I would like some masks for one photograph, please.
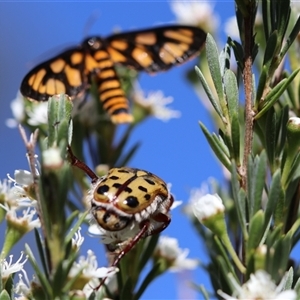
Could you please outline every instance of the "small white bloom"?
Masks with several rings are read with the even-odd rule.
[[[135,90],[133,97],[134,101],[140,105],[149,109],[151,115],[152,115],[158,119],[163,121],[166,122],[173,118],[179,118],[181,115],[180,111],[173,110],[165,106],[173,102],[173,97],[164,97],[164,96],[163,92],[159,90],[150,92],[146,98],[142,90],[138,89]]]
[[[45,168],[50,167],[52,168],[59,167],[63,164],[63,160],[61,156],[61,154],[59,148],[53,147],[52,147],[44,151],[43,152],[42,154],[43,158],[43,164]]]
[[[13,263],[13,255],[10,255],[9,257],[9,261],[8,261],[5,259],[0,260],[0,262],[1,274],[2,278],[8,278],[10,275],[15,273],[21,271],[28,258],[27,256],[23,259],[24,254],[22,251],[20,257],[17,261],[18,262]]]
[[[239,40],[240,39],[239,34],[238,26],[236,16],[233,16],[226,20],[226,21],[224,25],[224,31],[226,35],[231,37],[231,38],[235,40]]]
[[[190,250],[186,248],[184,249],[179,248],[178,241],[177,239],[165,236],[160,236],[159,239],[158,243],[156,247],[155,252],[157,256],[162,257],[166,259],[170,262],[170,271],[177,272],[178,272],[185,270],[189,270],[194,269],[198,266],[198,261],[194,259],[191,259],[187,258],[189,251]]]
[[[205,181],[201,184],[200,188],[195,188],[191,189],[190,194],[189,201],[188,199],[188,204],[184,207],[184,211],[190,218],[194,218],[195,217],[193,209],[194,203],[198,201],[198,199],[207,194],[211,192],[211,187],[210,189],[211,184],[210,183]]]
[[[201,197],[193,203],[193,210],[194,214],[199,221],[201,222],[201,221],[211,217],[221,212],[224,212],[225,208],[222,202],[222,199],[216,194],[213,195],[209,194],[205,194],[207,195]]]
[[[12,113],[14,118],[6,120],[6,125],[11,128],[14,128],[24,121],[25,117],[25,110],[24,99],[19,90],[16,97],[13,101],[12,101],[10,106],[11,106]]]
[[[15,293],[21,296],[25,296],[25,297],[30,294],[31,290],[30,287],[31,285],[26,272],[24,269],[19,270],[24,274],[18,274],[19,278],[19,282],[16,285],[15,289]],[[23,277],[24,275],[24,279],[23,281]],[[23,299],[21,298],[20,298],[18,299]],[[25,299],[27,299],[26,297]]]
[[[81,234],[81,228],[80,226],[77,232],[75,232],[73,239],[72,237],[72,242],[73,246],[77,246],[75,247],[80,248],[84,241],[84,237]]]
[[[290,117],[288,121],[289,123],[294,125],[299,126],[300,124],[300,118],[298,117]]]
[[[48,120],[48,102],[32,102],[28,104],[25,103],[26,101],[20,92],[18,92],[16,98],[11,102],[11,106],[12,112],[14,118],[6,121],[6,126],[13,128],[24,122],[27,116],[28,120],[27,121],[29,125],[36,126],[40,125],[47,124]]]
[[[2,182],[0,179],[0,195],[6,195],[10,193],[11,187],[11,181],[6,179],[5,178]]]
[[[107,267],[109,268],[104,267],[98,268],[97,258],[92,250],[88,250],[87,253],[87,257],[81,256],[79,258],[78,262],[75,262],[72,267],[70,271],[69,276],[72,277],[76,276],[81,269],[84,277],[91,279],[95,277],[96,278],[102,278],[109,277],[113,275],[117,272],[118,272],[118,268],[114,267]]]
[[[2,181],[0,181],[0,206],[7,211],[11,209],[17,209],[25,207],[35,207],[36,203],[35,199],[34,201],[33,201],[28,198],[24,193],[24,189],[20,188],[21,187],[12,186],[12,181],[10,180],[5,179]]]
[[[258,246],[256,250],[257,253],[261,255],[266,255],[267,253],[267,249],[268,251],[267,245],[263,244],[263,245]]]
[[[230,299],[234,300],[239,299],[257,299],[266,300],[273,299],[271,300],[287,299],[292,300],[296,299],[297,295],[294,290],[282,290],[286,280],[287,272],[278,286],[276,286],[270,275],[263,270],[259,270],[254,273],[250,275],[250,279],[244,284],[240,286],[235,283],[235,291],[232,296],[226,294],[221,291],[218,291],[218,294],[227,300]]]
[[[9,201],[14,195],[14,193],[12,191],[13,187],[11,186],[13,181],[5,179],[1,181],[0,182],[0,199],[2,203],[4,203],[9,202]]]
[[[30,172],[26,170],[16,170],[14,174],[14,178],[12,178],[9,174],[7,175],[10,181],[14,183],[14,187],[12,188],[10,192],[11,200],[15,201],[14,205],[17,206],[35,206],[36,202],[36,200],[32,198],[29,187],[33,185],[33,178],[31,172]],[[20,204],[22,203],[23,205]]]
[[[21,186],[27,186],[33,184],[33,180],[32,173],[26,170],[16,170],[14,174],[14,179],[10,178],[12,180],[17,184]]]
[[[96,288],[99,284],[99,278],[109,278],[120,270],[116,267],[107,267],[109,268],[104,267],[98,268],[97,258],[92,250],[87,250],[87,257],[80,256],[78,261],[73,264],[71,269],[69,273],[69,277],[73,277],[78,276],[78,273],[80,273],[78,280],[82,283],[84,283],[84,287],[83,290],[85,294],[89,294],[92,292],[91,288]]]
[[[216,28],[218,28],[219,24],[219,19],[214,13],[214,7],[211,2],[193,1],[172,1],[171,4],[171,8],[173,12],[176,16],[179,23],[190,25],[198,26],[209,32],[215,32]]]
[[[28,121],[27,121],[29,125],[36,126],[43,125],[48,123],[48,102],[41,102],[37,103],[33,103],[30,110],[29,108],[27,111]]]
[[[28,199],[31,200],[31,206],[36,206],[36,201],[33,197],[33,193],[32,189],[34,182],[33,178],[33,174],[29,171],[25,170],[16,170],[14,173],[14,178],[12,178],[9,174],[7,175],[9,179],[13,184],[14,182],[14,186],[11,190],[10,194],[13,199],[19,203],[19,207],[25,200],[26,204],[22,206],[29,206],[28,203]],[[39,172],[37,166],[38,162],[37,160],[37,156],[34,158],[36,159],[35,174],[37,176],[39,176]],[[27,155],[28,163],[30,164],[28,156]]]
[[[109,165],[105,164],[100,164],[96,166],[95,171],[98,176],[101,177],[108,174],[110,168]]]
[[[27,209],[23,211],[23,216],[17,216],[17,213],[15,209],[11,209],[7,211],[6,218],[10,223],[21,228],[22,228],[22,232],[28,232],[34,229],[35,228],[39,228],[41,227],[41,223],[39,218],[33,218],[36,217],[36,210],[29,207]]]

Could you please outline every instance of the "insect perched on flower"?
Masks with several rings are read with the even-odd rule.
[[[119,262],[138,242],[142,238],[159,233],[165,229],[171,222],[171,218],[169,212],[174,201],[173,197],[170,193],[165,182],[157,176],[147,171],[133,168],[123,167],[110,169],[108,174],[99,178],[89,167],[75,157],[69,147],[69,154],[72,164],[83,170],[92,180],[92,187],[88,195],[88,199],[91,204],[91,213],[99,226],[103,243],[105,243],[109,252],[109,256],[113,256],[112,266],[116,266]],[[104,282],[104,279],[100,285]]]
[[[50,96],[62,93],[67,94],[73,99],[80,97],[85,94],[94,81],[96,85],[98,94],[104,109],[110,116],[113,123],[123,123],[132,122],[132,117],[129,111],[128,102],[115,68],[117,64],[132,68],[138,71],[144,70],[149,73],[154,73],[167,70],[175,65],[181,64],[198,54],[203,47],[207,34],[199,28],[190,26],[178,26],[174,25],[117,34],[104,38],[97,36],[90,37],[84,40],[79,46],[68,49],[54,57],[36,66],[25,76],[21,84],[20,90],[23,96],[34,101],[47,101]]]

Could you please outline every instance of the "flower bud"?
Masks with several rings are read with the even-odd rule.
[[[53,147],[43,151],[42,155],[43,157],[43,166],[48,169],[56,169],[60,168],[63,164],[63,160],[61,156],[60,150],[57,148]]]
[[[199,221],[213,232],[219,236],[222,236],[226,231],[226,226],[224,218],[224,214],[225,208],[220,197],[216,194],[212,195],[207,193],[205,196],[201,197],[196,201],[194,202],[193,206],[193,210],[194,214]]]

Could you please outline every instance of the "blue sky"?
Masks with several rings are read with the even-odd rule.
[[[138,1],[58,2],[43,2],[0,2],[0,33],[1,49],[0,88],[1,114],[0,131],[1,142],[0,153],[1,164],[0,173],[0,179],[5,178],[7,173],[13,174],[15,169],[28,169],[24,146],[21,140],[17,129],[6,128],[5,120],[11,117],[10,102],[16,95],[23,77],[36,63],[42,60],[44,55],[54,54],[65,47],[79,43],[87,35],[108,35],[115,29],[127,30],[143,28],[175,22],[176,18],[170,7],[170,3],[165,1]],[[148,170],[158,175],[166,181],[172,183],[172,191],[177,199],[186,202],[189,197],[189,193],[192,188],[200,187],[201,183],[211,177],[222,180],[221,169],[209,148],[198,124],[199,119],[211,129],[212,123],[192,87],[188,85],[184,78],[184,74],[188,67],[194,66],[192,61],[188,64],[154,76],[140,74],[140,85],[145,92],[156,90],[162,90],[166,96],[174,97],[172,108],[181,111],[181,118],[171,120],[167,124],[155,119],[149,119],[136,129],[131,137],[131,143],[141,141],[142,145],[134,158],[131,162],[131,166]],[[207,258],[201,241],[196,235],[186,217],[177,209],[173,214],[171,225],[164,231],[165,235],[178,238],[181,247],[190,249],[190,257],[199,259],[205,262]],[[179,297],[176,286],[183,275],[176,275],[168,273],[154,283],[144,295],[142,299],[175,299]],[[220,17],[221,23],[234,14],[234,0],[214,2],[216,14]],[[203,271],[197,270],[189,274],[184,274],[199,284],[209,285],[208,279]],[[96,253],[100,243],[87,237],[85,247],[93,249]],[[96,22],[85,32],[85,26],[92,15],[97,16]],[[98,264],[104,264],[104,260],[99,256]],[[224,33],[220,25],[220,36]]]

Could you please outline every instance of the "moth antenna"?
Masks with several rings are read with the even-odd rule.
[[[87,37],[89,34],[90,30],[92,27],[96,22],[99,18],[101,13],[99,9],[95,10],[91,13],[86,22],[83,31],[83,37]]]

